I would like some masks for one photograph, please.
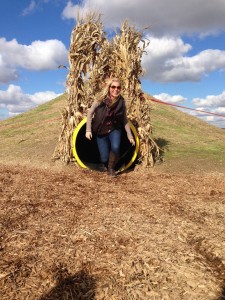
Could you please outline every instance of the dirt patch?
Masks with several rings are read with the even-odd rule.
[[[35,167],[6,165],[2,163],[0,177],[0,250],[1,254],[0,267],[0,299],[4,300],[91,299],[123,300],[138,299],[202,299],[222,300],[225,295],[225,231],[225,179],[223,173],[194,174],[162,173],[151,170],[137,170],[121,174],[117,179],[110,179],[106,174],[87,171],[73,167],[55,170],[51,168],[43,169]]]

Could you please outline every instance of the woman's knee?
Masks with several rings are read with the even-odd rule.
[[[120,144],[116,143],[115,145],[115,143],[111,145],[111,151],[114,153],[118,155],[120,151]]]
[[[120,149],[121,135],[121,131],[119,130],[115,130],[110,134],[111,150],[111,151],[115,153],[115,154],[119,154]]]
[[[109,144],[107,139],[103,137],[104,138],[98,138],[97,136],[97,143],[100,156],[101,162],[107,162],[109,157]]]

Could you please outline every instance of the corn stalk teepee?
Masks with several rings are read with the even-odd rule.
[[[53,155],[53,159],[59,159],[66,163],[68,163],[73,160],[71,139],[74,130],[79,123],[86,115],[88,109],[91,105],[95,95],[100,92],[104,83],[107,78],[114,77],[120,78],[123,86],[122,93],[127,103],[128,117],[136,127],[140,141],[140,150],[139,161],[144,166],[153,166],[154,162],[159,156],[159,148],[151,137],[152,125],[150,120],[151,108],[150,102],[145,98],[141,88],[141,82],[139,77],[143,74],[141,63],[141,59],[147,45],[146,41],[143,40],[142,33],[138,31],[126,21],[123,22],[119,33],[116,33],[114,38],[109,41],[106,37],[102,23],[100,19],[100,14],[91,12],[82,17],[78,16],[76,25],[71,34],[71,42],[69,52],[69,72],[66,83],[67,89],[67,103],[62,113],[62,127],[58,142]]]

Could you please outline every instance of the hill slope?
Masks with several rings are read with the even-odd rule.
[[[15,164],[24,164],[44,166],[51,164],[51,158],[59,136],[60,130],[60,124],[61,118],[60,114],[61,110],[65,105],[65,96],[61,96],[27,112],[0,122],[0,140],[1,146],[0,161]]]
[[[153,137],[160,146],[165,150],[163,154],[164,159],[164,163],[156,166],[155,170],[177,172],[214,171],[223,172],[225,164],[225,131],[177,110],[177,109],[160,104],[151,102],[153,109],[152,113]],[[1,144],[0,158],[0,162],[27,164],[43,166],[49,165],[53,166],[60,165],[57,163],[53,164],[51,160],[58,138],[60,131],[60,124],[61,120],[60,113],[61,109],[65,106],[65,94],[30,111],[15,117],[0,122],[0,146]]]

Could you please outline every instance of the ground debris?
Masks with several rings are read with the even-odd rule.
[[[55,300],[59,299],[118,300],[145,299],[220,300],[224,295],[225,265],[225,208],[223,202],[225,198],[225,178],[212,175],[157,174],[145,171],[125,173],[112,182],[105,174],[93,172],[84,174],[81,170],[62,172],[50,169],[44,170],[28,167],[0,165],[0,255],[0,300]]]

